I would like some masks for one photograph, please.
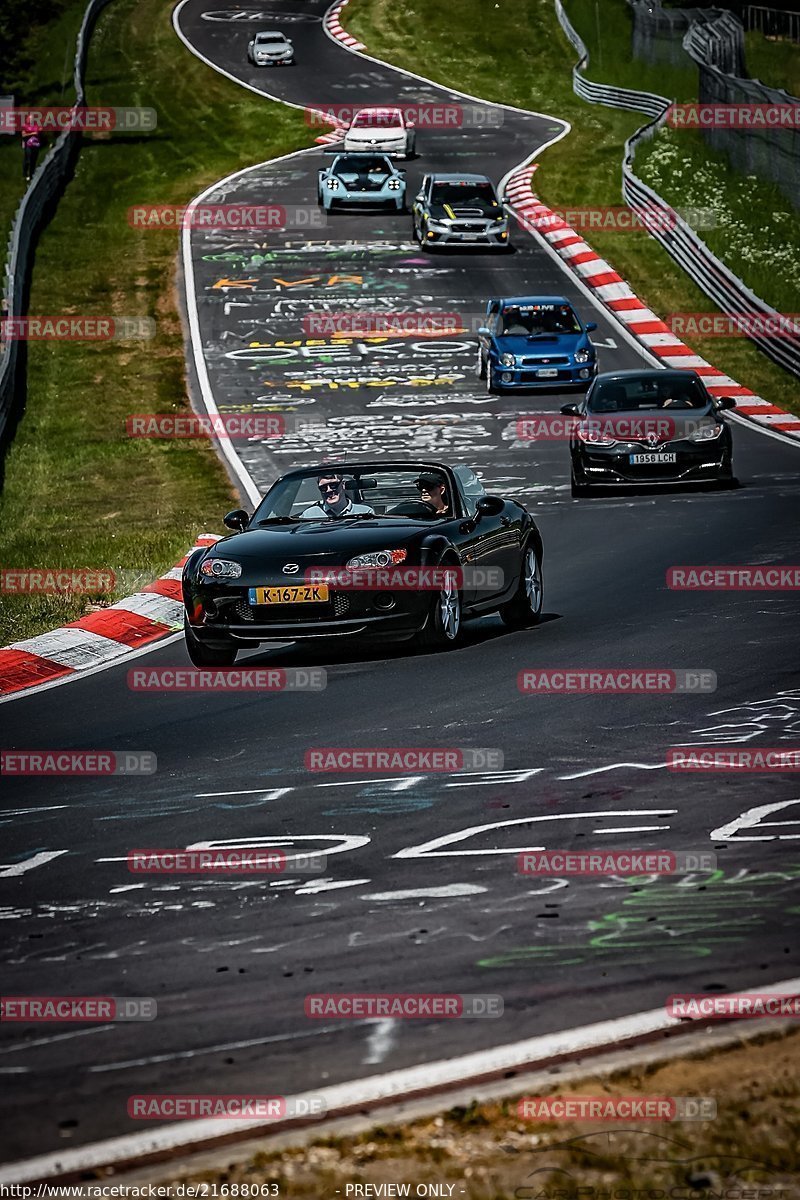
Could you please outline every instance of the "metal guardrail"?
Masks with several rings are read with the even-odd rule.
[[[786,37],[795,42],[800,42],[800,11],[786,11],[762,6],[746,5],[744,12],[744,26],[749,31],[757,31],[769,37]]]
[[[80,148],[81,133],[68,130],[62,132],[39,165],[17,209],[10,231],[3,286],[3,317],[22,317],[27,310],[33,252],[38,235],[46,223],[71,176]],[[13,430],[13,424],[24,403],[27,356],[25,343],[11,339],[4,343],[0,351],[0,446],[6,445]],[[72,110],[85,104],[84,78],[90,37],[98,15],[110,0],[89,0],[77,38],[73,74],[75,97]]]
[[[587,48],[569,21],[561,0],[554,0],[557,18],[565,34],[579,55],[579,61],[572,70],[574,92],[586,102],[640,111],[653,118],[626,140],[622,166],[622,191],[624,200],[634,212],[661,210],[670,214],[670,220],[662,222],[643,218],[643,226],[716,305],[726,314],[757,313],[770,318],[778,318],[779,314],[750,290],[709,248],[672,206],[636,175],[633,166],[637,145],[653,136],[664,123],[672,101],[656,94],[594,83],[582,74],[590,62]],[[800,377],[800,338],[771,338],[749,333],[749,337],[767,356],[793,374]]]

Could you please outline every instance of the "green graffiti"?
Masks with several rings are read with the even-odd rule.
[[[785,885],[800,879],[800,864],[789,864],[782,870],[751,874],[744,869],[729,877],[722,868],[703,876],[668,879],[661,877],[629,877],[622,882],[630,889],[620,909],[585,922],[582,939],[566,943],[542,943],[514,947],[505,953],[478,961],[478,965],[487,968],[507,967],[537,962],[568,966],[634,954],[640,964],[654,963],[668,954],[670,959],[710,957],[717,947],[752,943],[768,917],[778,912],[797,915],[800,905],[786,906]]]

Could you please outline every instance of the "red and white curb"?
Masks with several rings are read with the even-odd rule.
[[[800,417],[781,409],[735,381],[685,345],[656,314],[645,306],[619,274],[565,221],[534,196],[531,185],[533,174],[537,168],[535,164],[518,169],[509,177],[506,191],[511,207],[525,229],[536,233],[543,238],[650,354],[657,356],[667,368],[696,370],[713,396],[729,396],[735,398],[737,415],[800,440]]]
[[[327,11],[323,20],[323,28],[331,37],[352,49],[361,50],[367,48],[343,28],[340,21],[340,15],[350,0],[340,0]]]
[[[165,574],[138,592],[105,608],[90,613],[63,627],[0,649],[0,697],[69,677],[78,677],[81,672],[113,660],[167,636],[183,626],[181,575],[188,553]],[[219,539],[216,534],[201,534],[192,549],[211,545]]]

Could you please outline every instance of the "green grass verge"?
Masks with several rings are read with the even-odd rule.
[[[145,584],[171,566],[201,530],[221,531],[220,516],[233,502],[235,492],[210,444],[198,440],[162,441],[126,438],[125,419],[130,413],[187,411],[184,350],[176,296],[177,233],[131,229],[126,212],[134,203],[184,203],[217,179],[239,168],[313,143],[314,135],[299,112],[254,96],[207,68],[184,48],[171,29],[170,10],[159,0],[113,0],[99,21],[92,44],[87,91],[89,104],[144,105],[158,110],[158,130],[140,138],[111,135],[85,140],[76,173],[40,243],[36,257],[30,311],[36,314],[78,313],[149,316],[158,324],[154,340],[137,342],[30,343],[28,406],[7,457],[5,486],[0,501],[0,563],[5,567],[102,567],[126,572],[124,593],[129,591],[132,577]],[[91,598],[3,596],[0,602],[0,646],[83,615]]]
[[[747,70],[750,76],[771,87],[785,90],[793,97],[800,97],[800,56],[797,45],[787,39],[768,38],[756,30],[745,34],[745,49]]]
[[[535,180],[536,192],[553,208],[621,205],[621,157],[624,140],[642,124],[642,116],[583,103],[572,92],[571,71],[576,55],[558,26],[551,0],[501,0],[487,22],[484,0],[460,0],[458,21],[436,0],[353,0],[345,12],[348,31],[365,43],[370,53],[441,82],[489,99],[553,114],[572,122],[572,132],[542,154]],[[686,98],[696,95],[696,73],[630,63],[630,26],[625,0],[580,0],[569,0],[566,9],[592,54],[590,76],[599,81],[626,83]],[[658,313],[715,311],[712,304],[659,245],[643,231],[592,231],[588,240],[627,280],[642,300]],[[750,389],[784,408],[800,411],[797,381],[768,360],[747,339],[685,338],[695,350]],[[752,195],[750,180],[741,189]]]

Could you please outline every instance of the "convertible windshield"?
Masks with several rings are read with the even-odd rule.
[[[462,184],[452,183],[434,183],[431,193],[431,202],[435,204],[466,206],[499,206],[492,185],[484,182]]]
[[[408,519],[430,522],[461,513],[457,504],[455,513],[450,483],[443,470],[419,465],[379,470],[364,468],[317,468],[279,480],[265,496],[252,518],[252,525],[298,522],[327,522],[331,520]]]
[[[709,398],[695,379],[665,374],[657,380],[652,375],[599,382],[589,400],[588,409],[592,412],[603,412],[634,411],[659,408],[682,409],[701,409],[708,406]]]
[[[361,174],[389,174],[390,169],[384,158],[351,155],[337,161],[334,173],[338,175]]]
[[[504,308],[501,317],[500,336],[534,336],[542,333],[561,334],[582,332],[582,328],[575,314],[569,305],[545,305],[536,305]]]
[[[351,128],[392,128],[403,124],[402,117],[399,111],[379,110],[361,110],[353,119]]]

